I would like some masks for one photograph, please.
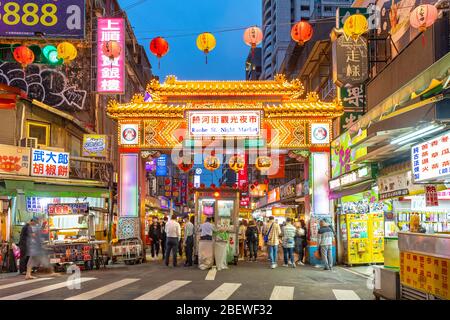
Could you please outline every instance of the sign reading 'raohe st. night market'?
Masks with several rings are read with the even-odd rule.
[[[189,131],[192,136],[259,136],[261,124],[261,113],[258,111],[191,111],[188,113],[189,123]]]

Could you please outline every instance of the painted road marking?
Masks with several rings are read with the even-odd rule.
[[[205,296],[204,300],[227,300],[241,285],[241,283],[224,283],[216,289],[210,294],[206,297]]]
[[[0,286],[0,290],[5,289],[6,289],[18,286],[23,285],[29,284],[42,281],[45,280],[49,280],[53,278],[37,278],[39,279],[28,280],[12,283]]]
[[[364,278],[369,279],[373,277],[365,274],[364,274],[351,270],[347,268],[339,267],[341,269],[354,274]]]
[[[217,269],[213,267],[213,268],[208,271],[210,272],[208,272],[206,277],[205,280],[215,280],[216,272],[217,274]]]
[[[184,286],[190,283],[192,281],[173,280],[168,283],[161,286],[135,299],[136,300],[157,300]]]
[[[97,278],[83,278],[79,279],[75,279],[67,281],[67,280],[60,283],[43,287],[8,296],[2,297],[1,296],[0,300],[18,300],[23,299],[44,293],[55,290],[70,286],[76,285],[78,280],[80,284],[81,283],[88,281],[94,280]]]
[[[333,292],[337,300],[361,300],[359,296],[352,290],[341,290],[333,289]]]
[[[95,298],[104,294],[122,287],[140,280],[141,279],[123,279],[121,280],[113,283],[81,294],[65,299],[66,300],[89,300]]]
[[[271,295],[270,300],[293,300],[294,294],[294,287],[288,286],[275,286],[273,290]]]

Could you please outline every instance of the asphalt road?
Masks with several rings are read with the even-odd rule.
[[[0,276],[0,300],[43,299],[60,300],[67,299],[106,300],[162,299],[191,300],[215,299],[226,300],[337,300],[373,300],[369,277],[350,268],[335,267],[333,271],[327,271],[309,266],[300,266],[293,268],[279,267],[271,270],[268,263],[262,259],[257,262],[249,262],[239,261],[237,266],[231,265],[228,270],[215,271],[201,270],[197,267],[167,267],[160,261],[152,261],[139,265],[115,265],[102,270],[82,271],[80,289],[68,288],[72,282],[73,276],[63,274],[57,277],[50,278],[43,274],[38,275],[40,279],[24,281],[24,276],[15,275]]]

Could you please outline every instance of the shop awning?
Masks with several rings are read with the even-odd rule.
[[[370,180],[359,184],[343,190],[339,191],[330,191],[329,200],[333,200],[341,198],[345,196],[351,195],[370,190],[372,189],[372,186],[375,181],[374,180]]]
[[[406,127],[408,128],[403,128],[390,130],[380,131],[373,133],[365,138],[352,145],[352,149],[362,148],[365,147],[372,147],[374,146],[383,144],[387,142],[391,139],[401,135],[413,129],[410,127]]]

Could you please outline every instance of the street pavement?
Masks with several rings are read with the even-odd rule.
[[[367,272],[361,272],[356,269],[339,267],[335,267],[333,272],[310,266],[300,266],[293,268],[279,267],[275,269],[269,269],[269,263],[262,258],[256,262],[239,261],[237,266],[231,265],[227,270],[200,270],[197,266],[191,267],[167,267],[160,261],[151,261],[138,265],[115,265],[106,269],[87,271],[82,271],[80,289],[76,288],[73,275],[62,275],[55,277],[49,277],[44,274],[39,274],[39,279],[25,281],[24,276],[14,275],[0,277],[0,300],[19,300],[24,299],[39,300],[43,299],[58,300],[68,299],[79,300],[193,300],[352,300],[373,300],[372,290],[370,289],[371,279]]]

